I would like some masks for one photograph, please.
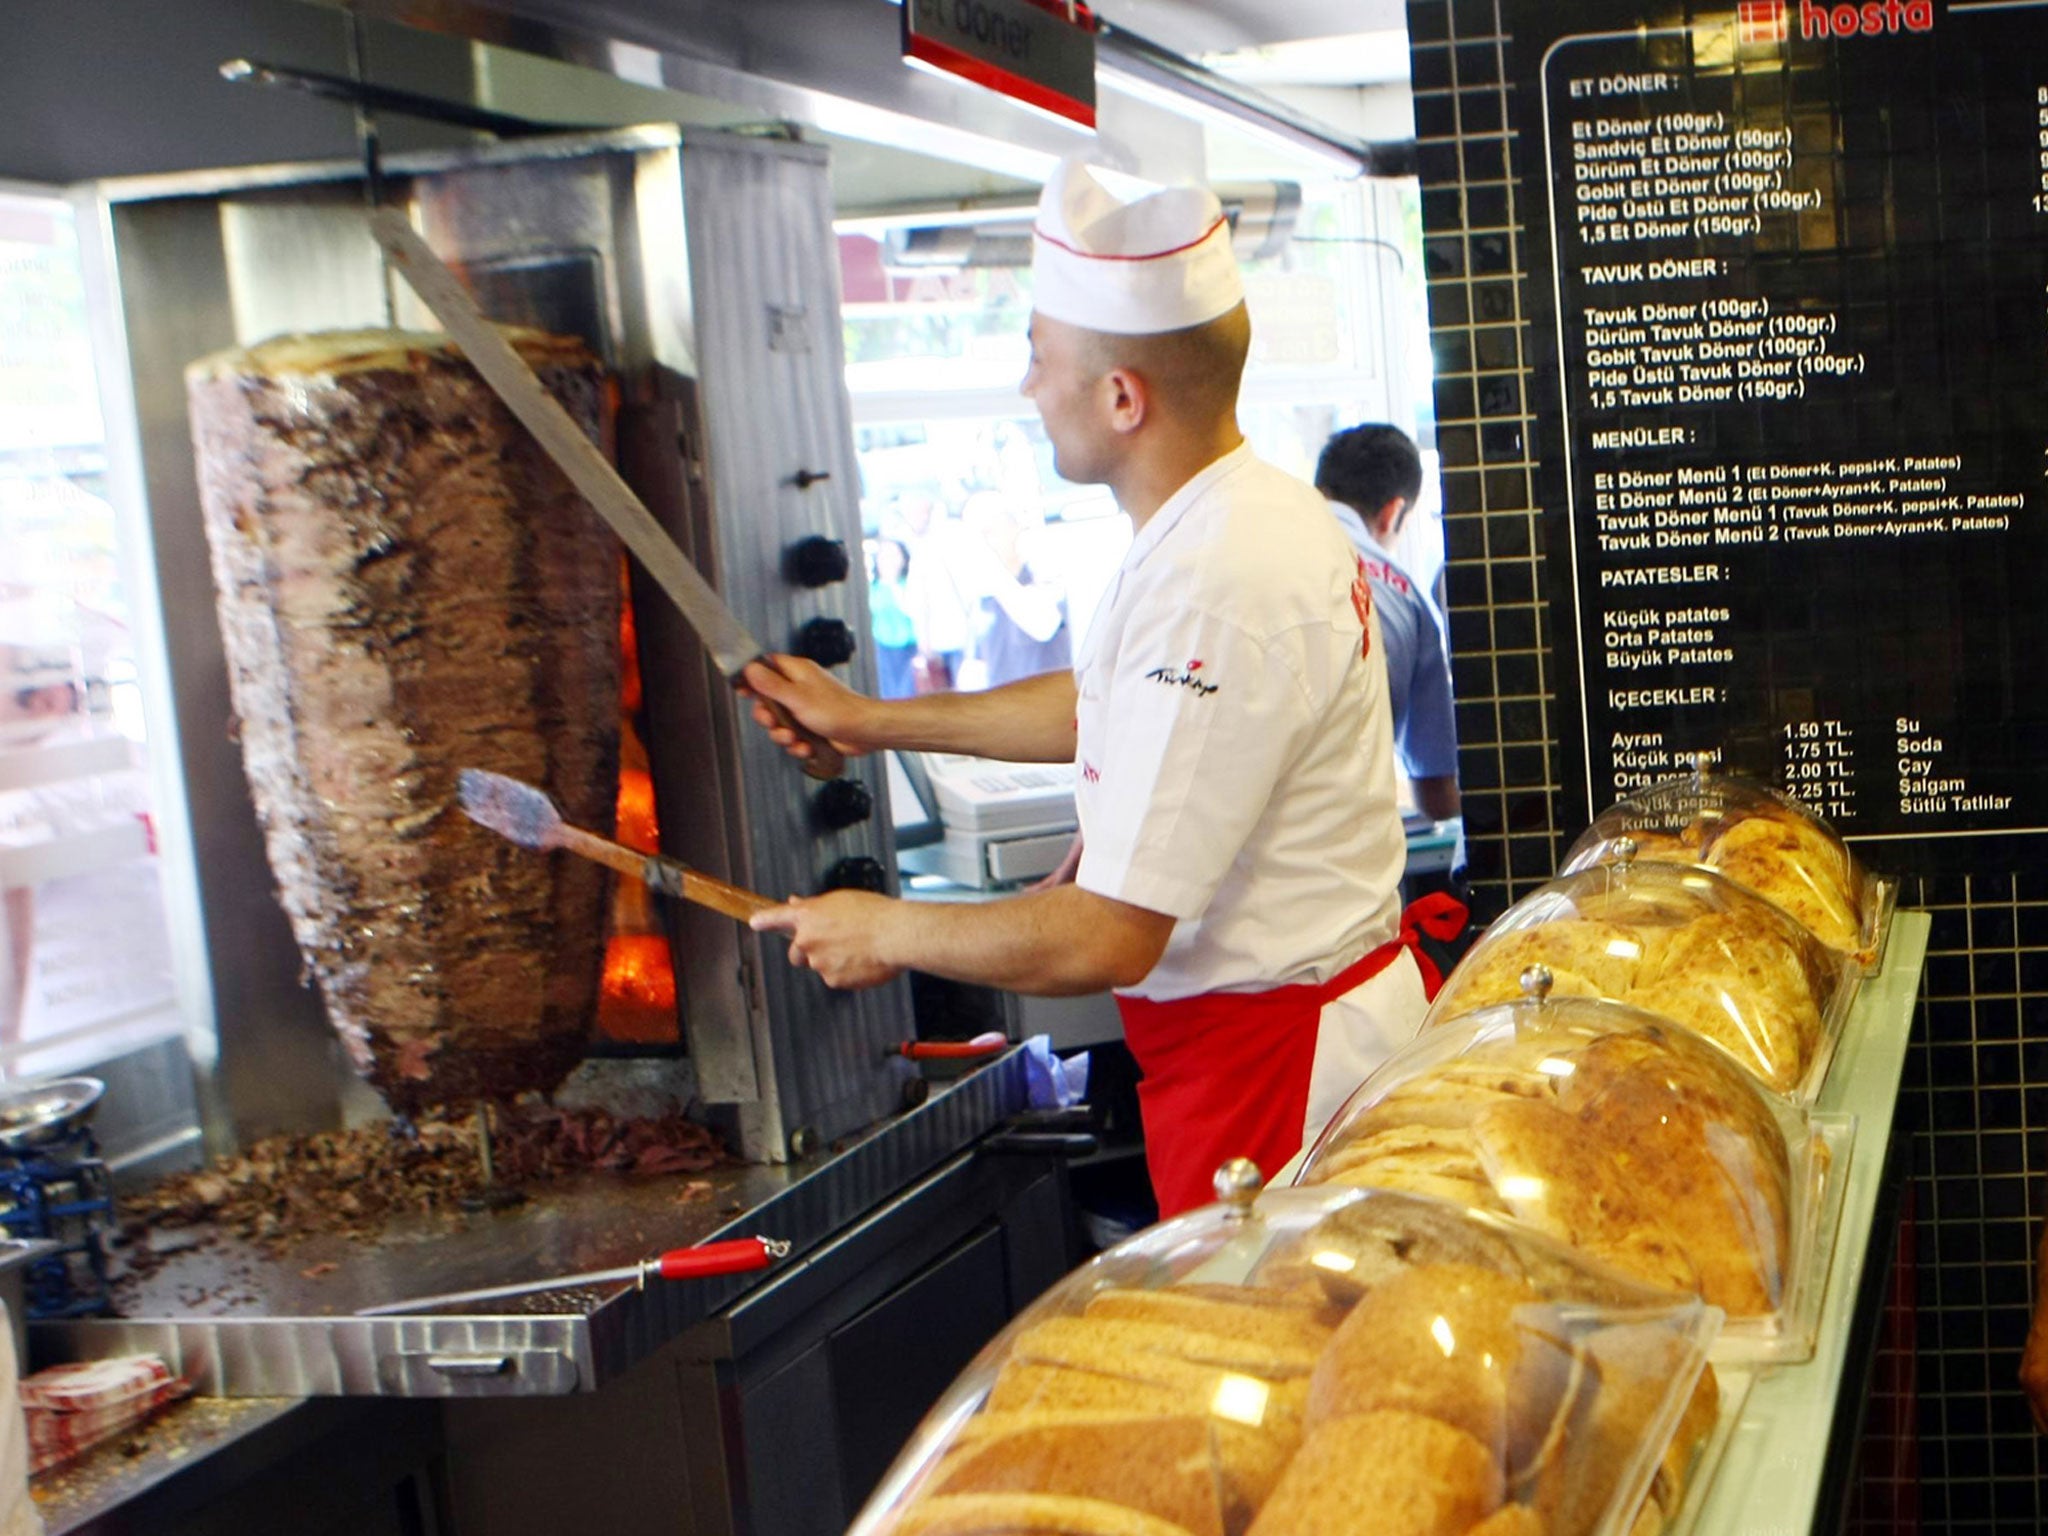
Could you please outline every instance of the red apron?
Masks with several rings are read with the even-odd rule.
[[[1419,943],[1423,935],[1447,941],[1462,931],[1467,910],[1452,898],[1435,892],[1410,905],[1402,915],[1400,933],[1324,983],[1287,985],[1262,992],[1215,992],[1169,1001],[1117,996],[1127,1044],[1143,1075],[1138,1087],[1151,1178],[1162,1220],[1212,1200],[1215,1170],[1232,1157],[1249,1157],[1269,1179],[1300,1148],[1322,1009],[1387,969],[1404,950],[1414,953],[1429,998],[1438,990],[1443,977]]]

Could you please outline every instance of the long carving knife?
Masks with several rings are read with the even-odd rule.
[[[388,257],[492,389],[669,596],[725,676],[737,685],[746,666],[758,662],[774,668],[766,653],[568,413],[546,391],[530,367],[479,310],[467,290],[396,209],[385,208],[370,215],[373,233]],[[802,760],[803,770],[814,779],[831,779],[843,772],[843,757],[831,744],[768,703],[785,724],[810,744],[810,755]]]

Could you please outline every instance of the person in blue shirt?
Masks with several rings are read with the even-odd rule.
[[[913,621],[903,604],[910,558],[906,544],[896,538],[885,536],[867,540],[870,623],[876,656],[879,696],[892,699],[910,697],[914,691],[913,661],[917,653],[918,638]]]
[[[1390,552],[1422,489],[1422,463],[1415,443],[1397,427],[1377,423],[1360,425],[1332,435],[1319,457],[1315,482],[1354,545],[1371,586],[1385,651],[1397,753],[1413,786],[1418,809],[1439,821],[1459,814],[1455,726],[1449,669],[1442,628],[1427,592],[1396,564]]]

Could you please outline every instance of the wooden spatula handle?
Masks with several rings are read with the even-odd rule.
[[[682,894],[686,899],[720,912],[743,922],[756,912],[779,906],[774,899],[693,870],[684,870],[682,877]]]
[[[644,878],[646,857],[631,849],[589,831],[563,823],[553,831],[549,839],[551,844],[635,878]]]

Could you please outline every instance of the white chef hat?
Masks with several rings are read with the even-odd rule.
[[[1127,198],[1111,190],[1093,167],[1068,158],[1047,182],[1039,202],[1033,241],[1033,307],[1044,316],[1090,330],[1120,334],[1155,334],[1200,325],[1229,311],[1244,299],[1243,285],[1231,247],[1229,223],[1216,196],[1206,188],[1191,186],[1164,188],[1118,176],[1118,183],[1137,189]]]

